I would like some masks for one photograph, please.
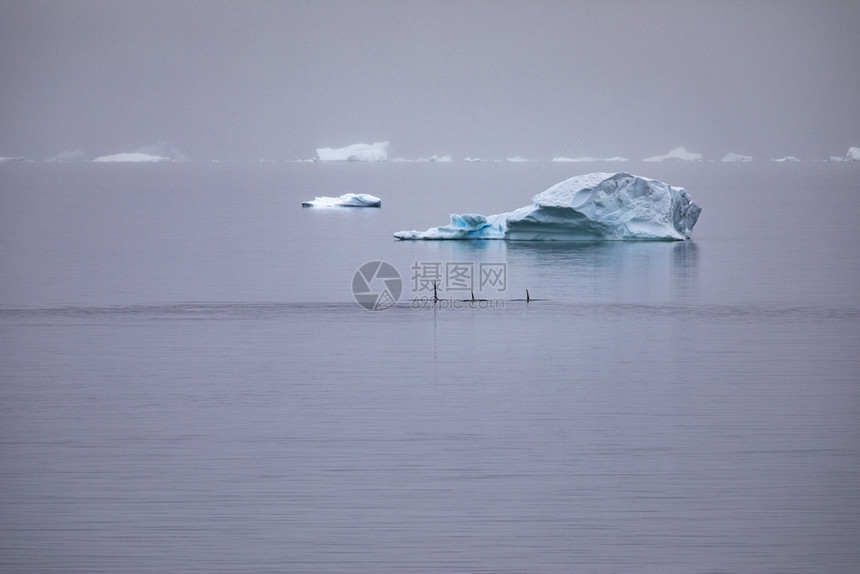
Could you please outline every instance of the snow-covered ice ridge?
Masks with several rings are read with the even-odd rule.
[[[317,197],[313,200],[307,201],[302,203],[302,207],[381,207],[381,199],[375,196],[368,194],[360,194],[348,193],[337,197]]]
[[[360,143],[341,148],[316,148],[316,157],[318,161],[342,161],[365,162],[381,162],[388,161],[388,155],[389,141],[370,144],[366,144]]]
[[[394,234],[396,238],[406,240],[431,239],[584,240],[687,240],[702,210],[682,188],[624,172],[612,173],[599,172],[576,176],[562,182],[533,197],[532,204],[510,212],[487,216],[475,214],[451,215],[451,224],[422,231],[401,231]]]

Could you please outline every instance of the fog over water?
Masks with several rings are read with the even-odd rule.
[[[81,151],[90,159],[167,141],[193,160],[289,160],[312,157],[317,146],[339,147],[358,142],[391,141],[391,157],[424,158],[435,154],[500,160],[516,155],[544,161],[556,155],[641,158],[662,154],[679,145],[716,161],[730,151],[760,159],[793,155],[806,159],[826,159],[860,143],[859,3],[851,1],[801,2],[351,2],[30,2],[0,3],[0,156],[42,160],[64,152]]]

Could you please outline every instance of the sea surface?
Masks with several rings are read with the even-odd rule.
[[[428,572],[644,572],[849,573],[860,567],[860,163],[571,163],[0,164],[0,571],[5,573]],[[500,213],[528,204],[531,196],[572,175],[620,169],[685,187],[703,210],[690,242],[398,242],[392,232],[446,224],[450,213]],[[353,298],[356,271],[373,260],[389,263],[401,278],[395,306],[369,311]],[[302,209],[302,200],[351,192],[378,195],[383,209]],[[379,293],[394,283],[376,278],[366,286]]]

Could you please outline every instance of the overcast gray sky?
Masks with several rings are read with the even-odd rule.
[[[639,158],[661,154],[680,144],[713,160],[731,151],[760,157],[794,155],[812,159],[842,154],[860,143],[860,4],[855,0],[714,2],[542,1],[503,2],[399,1],[392,2],[24,1],[0,0],[0,155],[43,159],[64,151],[81,150],[92,156],[129,151],[164,140],[198,160],[296,159],[293,154],[265,125],[269,124],[304,157],[312,157],[317,147],[390,140],[392,156],[414,158],[440,154],[502,158],[516,155],[545,160],[557,154]]]

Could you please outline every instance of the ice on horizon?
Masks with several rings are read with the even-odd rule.
[[[589,156],[584,156],[573,158],[561,156],[553,158],[552,162],[562,162],[560,163],[569,162],[587,163],[596,162],[625,162],[629,161],[626,157],[616,156],[608,158],[596,158]]]
[[[689,152],[682,146],[679,146],[664,155],[647,157],[642,160],[645,162],[678,161],[700,161],[702,158],[702,154]]]
[[[171,161],[171,158],[164,156],[155,155],[139,152],[125,152],[116,154],[101,156],[95,158],[91,161],[100,163],[117,162],[145,163],[166,162]]]
[[[731,152],[725,155],[721,160],[723,162],[749,162],[753,161],[752,156],[744,155]]]
[[[92,160],[94,162],[120,162],[143,163],[170,162],[183,162],[188,161],[188,157],[172,145],[164,141],[162,141],[154,145],[141,147],[133,152],[126,152],[100,156]],[[70,153],[83,155],[83,152],[72,152]]]
[[[433,155],[428,158],[411,159],[407,159],[403,157],[398,157],[389,161],[396,163],[449,163],[453,162],[451,154],[446,155]]]
[[[375,196],[368,194],[362,194],[349,193],[336,197],[317,197],[313,200],[306,201],[302,203],[302,207],[317,207],[321,208],[344,207],[381,207],[381,199]]]
[[[630,174],[625,172],[607,173],[598,172],[572,177],[532,197],[532,204],[510,212],[487,216],[476,214],[452,214],[450,225],[431,228],[425,231],[401,231],[393,236],[402,240],[483,240],[496,239],[521,240],[688,240],[701,210],[683,188],[671,186],[663,182]]]
[[[794,156],[786,156],[786,157],[774,159],[775,158],[771,158],[772,163],[773,162],[783,163],[790,162],[798,162],[802,161],[798,158]]]
[[[449,154],[440,156],[433,155],[426,161],[431,162],[448,163],[452,162],[452,156]]]
[[[188,162],[190,158],[171,144],[165,141],[161,141],[154,145],[142,147],[136,150],[136,152],[154,156],[165,157],[170,161],[177,162]]]
[[[381,162],[388,161],[388,155],[389,141],[370,144],[359,143],[341,148],[316,148],[316,157],[317,161],[336,161],[359,162]]]

